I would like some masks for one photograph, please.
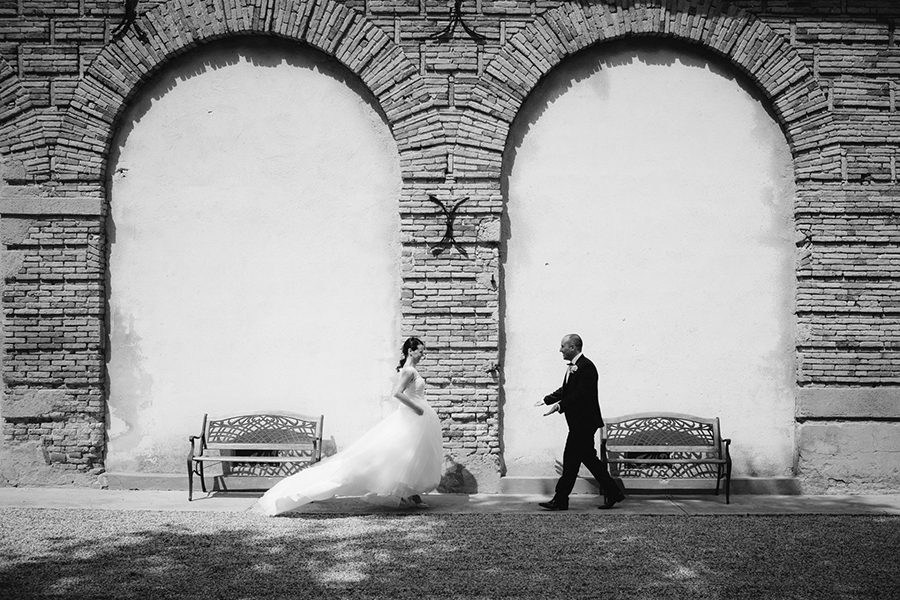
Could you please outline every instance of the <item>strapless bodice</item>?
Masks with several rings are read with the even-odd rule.
[[[416,402],[425,402],[425,391],[426,383],[424,378],[416,371],[414,371],[414,376],[406,390],[405,390],[409,398]]]

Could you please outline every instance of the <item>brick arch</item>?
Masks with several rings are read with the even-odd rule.
[[[37,180],[47,167],[46,135],[43,121],[36,119],[20,120],[23,115],[34,109],[34,103],[30,94],[21,83],[18,74],[6,60],[0,58],[0,138],[3,142],[0,152],[6,167],[0,175],[8,180]],[[31,144],[23,145],[21,140],[34,140]],[[21,147],[14,150],[13,145]]]
[[[592,4],[568,3],[539,15],[530,25],[517,34],[485,68],[484,78],[471,94],[469,106],[481,114],[454,144],[454,159],[457,168],[465,170],[473,156],[493,173],[500,174],[504,142],[516,114],[539,81],[566,58],[597,44],[639,36],[678,40],[699,45],[723,57],[752,80],[767,97],[785,134],[794,158],[795,176],[799,179],[840,179],[840,149],[829,143],[825,134],[833,125],[826,97],[814,79],[813,74],[790,44],[763,22],[745,11],[715,0],[683,0],[677,3],[661,2],[659,6],[637,5],[626,1]]]
[[[413,136],[415,128],[402,126],[430,108],[432,101],[416,68],[392,39],[358,12],[331,0],[297,2],[290,0],[249,0],[236,6],[217,0],[169,0],[142,15],[120,40],[107,46],[88,67],[64,116],[55,156],[53,177],[62,180],[102,181],[105,173],[107,152],[119,117],[144,83],[173,59],[202,44],[236,35],[269,35],[306,44],[336,59],[360,78],[377,99],[398,142],[402,159],[410,150],[404,138]],[[434,133],[441,138],[443,131]]]
[[[27,109],[31,108],[33,103],[27,92],[21,84],[18,76],[16,72],[5,59],[0,58],[0,107],[2,107],[2,112],[0,112],[0,122],[5,123]]]

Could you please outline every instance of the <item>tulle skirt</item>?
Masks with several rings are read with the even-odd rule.
[[[434,410],[426,404],[419,404],[426,412],[420,416],[403,404],[355,442],[336,454],[277,483],[260,498],[259,507],[264,514],[271,516],[292,510],[310,502],[324,500],[337,496],[363,496],[366,500],[382,504],[399,505],[401,498],[430,491],[440,484],[443,453],[440,422]]]

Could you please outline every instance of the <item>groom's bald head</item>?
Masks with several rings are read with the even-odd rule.
[[[578,351],[581,351],[583,346],[583,342],[581,338],[578,334],[567,334],[563,339],[563,344],[570,345],[574,346]]]
[[[582,344],[581,338],[576,334],[569,334],[564,337],[561,342],[560,349],[563,359],[570,361],[581,352]]]

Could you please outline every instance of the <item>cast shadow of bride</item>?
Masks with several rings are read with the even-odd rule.
[[[478,492],[478,482],[474,475],[461,464],[450,458],[445,458],[441,482],[436,490],[441,493],[461,493],[472,494]]]

